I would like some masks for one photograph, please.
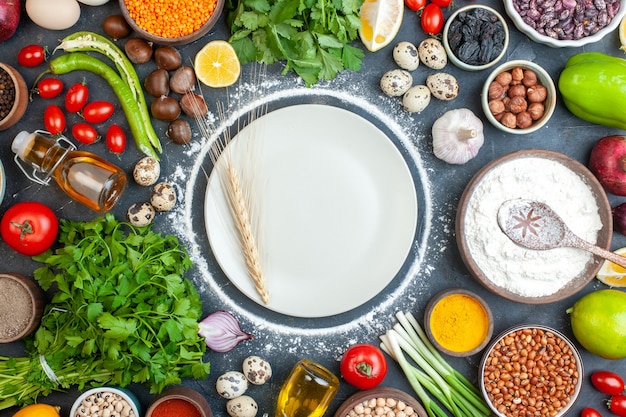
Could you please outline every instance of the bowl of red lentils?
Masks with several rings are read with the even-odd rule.
[[[566,415],[576,401],[580,393],[583,380],[583,366],[581,356],[574,345],[565,335],[554,329],[546,326],[533,324],[525,324],[512,327],[506,330],[495,339],[485,352],[479,367],[480,388],[486,401],[496,416],[511,417],[532,415],[558,417]]]
[[[219,20],[226,0],[187,0],[176,2],[160,2],[149,0],[119,0],[120,7],[122,14],[133,30],[142,38],[157,45],[167,45],[172,46],[188,44],[200,38],[209,32]]]
[[[360,391],[347,398],[339,407],[333,417],[364,417],[387,416],[393,415],[397,416],[414,417],[428,417],[427,413],[420,403],[410,395],[405,392],[395,388],[389,387],[378,387],[364,391]]]
[[[28,88],[21,74],[13,67],[4,63],[0,63],[0,90],[3,94],[0,94],[0,131],[6,130],[14,125],[21,119],[25,112],[28,104]]]

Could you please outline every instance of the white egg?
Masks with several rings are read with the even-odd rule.
[[[26,0],[25,8],[28,16],[37,25],[50,30],[63,30],[71,27],[80,19],[80,4],[75,0]]]
[[[108,3],[109,0],[77,0],[80,2],[87,5],[94,6],[99,6]]]

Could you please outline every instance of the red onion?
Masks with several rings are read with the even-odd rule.
[[[626,235],[626,203],[622,203],[617,206],[612,208],[612,212],[614,223],[614,230],[622,235]]]
[[[227,352],[231,350],[244,340],[254,339],[253,335],[243,331],[239,322],[230,312],[223,310],[219,310],[207,316],[199,324],[199,335],[204,337],[206,345],[215,352]]]

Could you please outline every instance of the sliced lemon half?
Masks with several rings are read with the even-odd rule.
[[[368,50],[373,52],[383,48],[391,42],[396,36],[400,28],[402,22],[404,9],[404,0],[365,0],[360,9],[360,19],[362,24],[359,30],[359,35],[364,45]]]
[[[607,260],[605,260],[601,268],[597,274],[596,278],[605,284],[611,287],[626,287],[626,268],[625,268]],[[626,247],[615,250],[614,252],[619,255],[624,256],[626,255]]]
[[[619,38],[621,46],[620,45],[620,50],[626,52],[626,15],[625,15],[620,22],[619,29]]]
[[[198,80],[210,87],[217,88],[230,86],[236,82],[240,76],[241,68],[240,62],[234,49],[231,44],[223,40],[216,40],[208,43],[196,54],[194,62],[194,67]]]

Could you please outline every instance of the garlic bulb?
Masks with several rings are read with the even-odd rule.
[[[484,142],[483,125],[481,120],[470,110],[466,108],[462,108],[449,111],[436,120],[432,127],[433,149],[435,156],[444,161],[451,164],[463,164],[476,156]]]

